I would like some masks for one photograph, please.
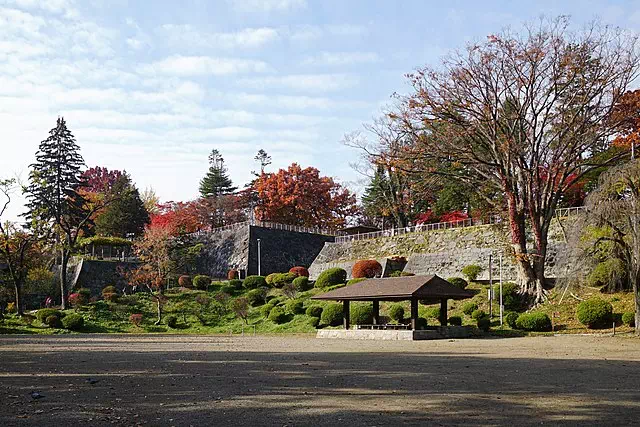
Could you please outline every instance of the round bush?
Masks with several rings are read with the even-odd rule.
[[[355,304],[351,304],[350,311],[350,320],[351,324],[360,325],[367,325],[373,323],[373,309],[372,304],[368,303],[357,303]]]
[[[477,265],[473,264],[464,267],[461,272],[470,281],[475,281],[479,275],[483,270],[483,268]]]
[[[233,287],[233,289],[237,290],[241,290],[242,288],[242,281],[237,279],[233,279],[228,281],[229,286]]]
[[[404,308],[401,304],[397,303],[396,303],[389,306],[388,311],[389,317],[393,320],[399,323],[401,323],[404,319]]]
[[[320,318],[322,314],[323,308],[320,306],[311,306],[306,309],[305,314],[309,316],[314,317]]]
[[[265,280],[269,286],[273,286],[274,285],[273,282],[274,278],[280,273],[271,273],[265,277]]]
[[[302,314],[304,313],[303,302],[299,300],[289,300],[285,305],[287,312],[294,315],[298,314]]]
[[[479,305],[474,302],[468,302],[464,304],[463,304],[462,308],[463,314],[471,316],[474,311],[478,310],[478,306]]]
[[[191,288],[193,284],[192,285],[192,280],[190,276],[188,275],[181,275],[178,280],[178,283],[180,287]]]
[[[264,276],[252,275],[247,277],[246,277],[242,283],[244,288],[249,289],[255,289],[268,286],[267,282]]]
[[[608,302],[599,298],[593,298],[582,302],[578,305],[576,313],[578,321],[589,328],[607,327],[610,326],[613,310],[612,305]]]
[[[276,273],[272,280],[273,285],[277,288],[281,288],[284,286],[293,282],[297,276],[295,273]]]
[[[347,287],[348,286],[358,283],[362,281],[367,280],[367,278],[352,278],[354,279],[350,279],[347,283]]]
[[[321,323],[326,325],[333,326],[337,326],[343,323],[343,308],[342,304],[333,303],[326,306],[323,310],[321,317]]]
[[[292,267],[289,271],[289,273],[293,273],[300,277],[309,277],[309,272],[307,268],[302,266],[294,266],[296,267]]]
[[[62,319],[62,324],[64,328],[69,330],[76,331],[81,330],[84,325],[84,318],[79,314],[73,313],[66,316]]]
[[[457,287],[461,289],[465,289],[468,285],[468,282],[462,278],[458,277],[452,277],[447,279],[448,282]]]
[[[64,313],[63,313],[57,309],[51,308],[45,308],[38,310],[36,314],[37,319],[42,323],[45,323],[47,317],[52,316],[52,315],[57,317],[60,318],[64,317]]]
[[[235,292],[235,287],[229,284],[224,284],[226,285],[221,286],[220,291],[221,292],[231,295],[232,294]]]
[[[175,329],[177,326],[177,317],[173,315],[166,317],[166,322],[167,326],[173,329]]]
[[[117,294],[118,292],[117,288],[115,286],[111,285],[103,288],[102,292],[103,298],[105,294]]]
[[[211,279],[209,276],[203,275],[196,275],[193,280],[193,284],[196,289],[201,290],[207,290],[209,285],[211,284]]]
[[[44,322],[48,327],[53,328],[60,328],[62,325],[58,316],[56,315],[50,315],[46,317]]]
[[[232,269],[228,271],[227,279],[230,280],[235,280],[239,279],[239,273],[237,270],[233,269]]]
[[[516,321],[516,328],[527,331],[538,331],[536,332],[551,331],[552,329],[552,325],[551,320],[546,313],[538,312],[533,312],[529,313],[523,313],[519,315]]]
[[[517,311],[521,308],[523,304],[522,297],[519,293],[518,287],[515,283],[511,282],[503,282],[503,303],[505,310]],[[499,284],[494,286],[494,294],[499,303],[500,288]]]
[[[352,278],[368,278],[381,277],[382,273],[382,266],[378,261],[374,259],[368,260],[360,260],[355,263],[352,268]]]
[[[270,312],[268,316],[268,319],[273,322],[277,324],[281,324],[286,322],[287,318],[287,317],[284,311],[279,307],[273,307]]]
[[[587,284],[592,287],[601,287],[609,285],[616,277],[624,277],[625,273],[625,267],[623,261],[617,258],[611,258],[603,262],[598,263],[587,277]]]
[[[345,283],[347,276],[347,272],[341,268],[337,267],[335,268],[331,268],[321,273],[316,280],[315,287],[320,288],[325,288]]]
[[[478,329],[483,330],[481,331],[488,332],[490,329],[491,323],[489,318],[487,317],[483,317],[476,320]]]
[[[516,329],[516,322],[519,316],[520,315],[516,312],[510,311],[512,312],[507,312],[504,316],[504,320],[507,325],[513,329]]]
[[[260,313],[264,318],[268,318],[269,315],[271,311],[274,307],[274,305],[270,304],[264,304],[260,309]]]
[[[488,317],[486,312],[483,310],[477,309],[473,311],[471,315],[472,319],[477,320],[481,318]]]
[[[437,306],[436,307],[432,307],[426,308],[423,310],[423,316],[428,319],[439,319],[440,317],[440,308],[441,307]]]
[[[426,329],[428,325],[428,321],[426,318],[422,317],[418,317],[416,320],[416,329],[421,330],[422,330]]]
[[[317,327],[319,324],[320,320],[321,319],[317,317],[313,317],[310,319],[310,323],[312,327]]]
[[[251,305],[255,307],[261,305],[265,303],[266,293],[263,287],[258,289],[254,289],[247,292],[246,297]]]
[[[625,312],[622,316],[622,323],[628,326],[633,327],[635,326],[635,313],[633,312]]]
[[[462,318],[459,316],[451,316],[450,318],[449,316],[448,322],[450,325],[457,326],[461,326],[462,324]]]
[[[303,292],[308,290],[311,288],[311,284],[307,276],[300,276],[298,277],[297,277],[293,280],[293,284],[298,292]]]

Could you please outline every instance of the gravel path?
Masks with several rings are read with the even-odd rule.
[[[71,336],[0,336],[0,426],[29,425],[68,425],[283,426],[345,425],[350,426],[441,425],[631,425],[640,421],[640,340],[632,338],[570,336],[411,342],[320,340],[307,336],[239,337],[131,335],[75,335]]]

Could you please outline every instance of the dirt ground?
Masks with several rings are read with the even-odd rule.
[[[0,336],[0,426],[29,425],[49,426],[96,425],[229,426],[233,425],[306,426],[330,425],[365,426],[410,425],[628,425],[640,423],[640,340],[631,338],[572,336],[398,342],[321,340],[306,336],[238,337],[184,336],[78,335],[70,336]]]

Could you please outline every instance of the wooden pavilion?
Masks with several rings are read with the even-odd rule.
[[[373,301],[373,321],[375,326],[380,323],[379,306],[380,301],[404,301],[409,300],[411,304],[411,329],[416,330],[418,315],[418,302],[422,301],[428,304],[440,302],[440,325],[447,326],[447,303],[449,299],[458,300],[472,297],[473,293],[459,288],[436,275],[427,276],[407,276],[401,277],[368,279],[355,284],[337,289],[313,297],[311,299],[343,301],[343,320],[346,331],[350,328],[350,301]]]

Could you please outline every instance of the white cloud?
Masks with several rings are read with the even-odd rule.
[[[227,0],[228,3],[236,10],[243,12],[255,12],[262,13],[266,12],[283,11],[306,8],[307,4],[306,0]]]
[[[262,107],[295,110],[307,110],[311,109],[318,110],[329,110],[342,109],[365,108],[370,109],[374,107],[369,103],[355,100],[338,100],[326,97],[317,97],[298,95],[272,95],[241,93],[235,93],[229,97],[230,102],[235,106]]]
[[[330,37],[339,38],[360,37],[368,33],[368,28],[360,25],[342,24],[334,24],[321,26],[315,25],[302,25],[292,26],[281,30],[282,32],[287,34],[292,41],[299,42],[310,42]]]
[[[193,47],[217,49],[254,48],[263,46],[276,40],[280,37],[277,29],[268,27],[252,28],[245,28],[241,30],[233,32],[211,32],[201,31],[190,25],[185,25],[165,24],[158,30],[167,38],[170,45],[181,48],[189,48]]]
[[[380,61],[379,56],[373,52],[322,52],[316,55],[307,57],[303,60],[303,64],[314,66],[333,66],[350,65],[364,63],[375,63]]]
[[[347,74],[300,74],[296,75],[273,76],[252,78],[246,78],[238,80],[240,85],[257,89],[261,89],[265,87],[276,88],[284,88],[298,91],[318,93],[321,92],[332,92],[352,87],[358,83],[358,79],[356,76]]]
[[[138,72],[145,74],[152,74],[183,76],[218,75],[256,73],[262,73],[270,71],[270,67],[264,61],[230,58],[220,58],[204,56],[188,56],[174,55],[150,64],[145,64],[138,67]]]

